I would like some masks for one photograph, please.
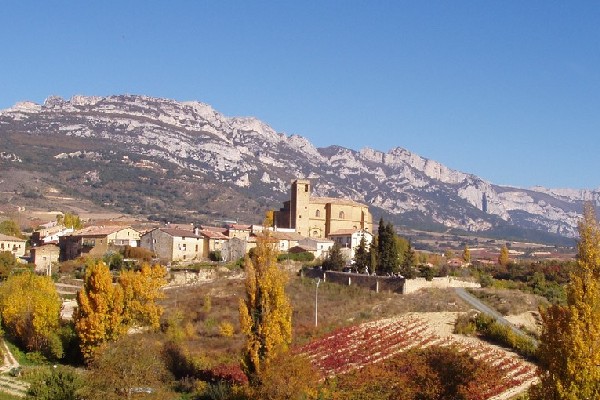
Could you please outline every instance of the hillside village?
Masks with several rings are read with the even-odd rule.
[[[71,214],[60,215],[56,220],[41,224],[27,239],[0,234],[0,252],[9,252],[22,262],[35,265],[35,273],[61,278],[56,285],[64,297],[60,314],[64,324],[76,317],[75,308],[82,289],[82,280],[64,273],[63,266],[89,264],[90,260],[103,260],[112,269],[111,286],[120,285],[120,275],[139,269],[140,261],[161,264],[172,272],[165,277],[171,282],[163,290],[167,315],[162,324],[167,326],[173,314],[188,320],[198,313],[187,308],[197,307],[202,296],[186,294],[193,288],[219,284],[219,313],[228,313],[219,326],[219,334],[209,327],[210,319],[203,319],[204,328],[194,330],[208,332],[201,340],[210,342],[211,335],[223,336],[235,355],[240,351],[241,326],[231,323],[243,274],[219,275],[219,266],[232,265],[265,244],[277,253],[283,262],[276,267],[287,274],[293,272],[292,291],[319,293],[319,283],[324,281],[325,314],[336,314],[335,308],[357,295],[342,290],[361,290],[361,304],[349,320],[354,322],[357,315],[370,315],[364,308],[376,296],[378,311],[394,296],[404,296],[401,302],[424,301],[427,305],[410,306],[399,313],[392,307],[385,312],[376,311],[380,318],[371,322],[358,318],[363,323],[351,327],[361,333],[359,348],[343,326],[347,323],[328,315],[327,321],[337,321],[331,326],[341,326],[326,337],[314,340],[317,324],[317,302],[314,311],[315,327],[307,330],[305,321],[312,311],[310,302],[295,300],[294,318],[310,342],[296,350],[313,358],[313,365],[321,375],[354,374],[356,368],[367,369],[389,357],[394,358],[411,348],[420,349],[430,346],[453,346],[478,358],[482,354],[493,354],[492,360],[477,367],[486,370],[495,362],[507,366],[497,371],[497,378],[486,382],[478,381],[478,393],[486,399],[506,399],[525,390],[537,381],[534,359],[535,340],[530,333],[539,330],[540,318],[534,306],[545,301],[539,294],[551,299],[563,293],[557,287],[565,281],[531,280],[531,274],[538,273],[551,277],[556,273],[561,280],[567,272],[554,269],[569,262],[572,255],[550,246],[411,231],[403,232],[409,239],[418,238],[423,249],[415,252],[411,248],[411,241],[401,237],[390,222],[374,228],[373,217],[367,205],[349,199],[312,196],[311,179],[296,179],[291,182],[289,199],[278,210],[266,212],[264,224],[244,224],[237,221],[210,225],[109,220],[81,223],[78,217]],[[506,347],[496,347],[477,338],[456,334],[463,318],[467,318],[467,324],[491,324],[478,315],[465,314],[465,305],[477,300],[463,289],[493,285],[494,278],[504,279],[508,276],[513,280],[526,279],[537,297],[520,294],[516,298],[525,300],[530,306],[511,318],[527,325],[511,326],[509,320],[494,310],[489,310],[505,327],[499,330],[503,339],[489,339]],[[384,272],[359,265],[360,254],[367,249],[383,257],[376,244],[389,234],[396,246],[409,246],[399,256],[407,260],[408,270],[398,265]],[[325,265],[338,251],[344,266],[332,271]],[[237,378],[215,378],[219,384],[238,385]],[[14,380],[8,383],[18,388],[15,393],[24,393],[28,387]],[[331,352],[327,342],[335,339],[337,352]],[[499,296],[496,292],[483,291],[478,296]],[[211,307],[205,294],[201,307]],[[213,356],[221,361],[222,353],[215,350]],[[411,313],[425,306],[426,313]],[[384,354],[381,359],[373,360],[374,354]],[[476,331],[480,338],[490,334]],[[309,262],[288,263],[295,259]],[[201,374],[215,374],[210,369]],[[526,266],[514,269],[510,265]]]
[[[51,273],[54,264],[84,257],[102,258],[108,253],[123,253],[125,248],[139,248],[147,251],[146,256],[165,265],[183,266],[206,261],[232,261],[244,257],[256,244],[256,239],[267,232],[270,239],[281,253],[309,253],[316,259],[325,259],[334,244],[338,243],[349,270],[356,250],[364,237],[366,247],[371,246],[374,236],[372,215],[367,205],[348,199],[311,196],[311,182],[307,179],[298,179],[291,182],[290,199],[263,224],[224,223],[218,226],[189,223],[167,223],[162,225],[136,222],[104,221],[99,224],[89,220],[85,227],[76,230],[56,221],[51,221],[41,224],[30,236],[30,247],[25,239],[12,236],[0,235],[0,251],[9,251],[21,261],[34,263],[37,273]],[[432,256],[441,255],[445,264],[453,268],[465,266],[465,262],[460,256],[463,247],[469,245],[473,263],[494,265],[498,259],[501,241],[458,237],[431,233],[406,231],[402,234],[424,248],[422,254],[431,255],[424,258],[424,263],[431,263]],[[567,260],[573,257],[572,249],[558,251],[555,247],[515,242],[509,250],[510,257],[516,260],[523,257],[540,260],[547,259]],[[439,263],[439,257],[433,257],[434,261]]]

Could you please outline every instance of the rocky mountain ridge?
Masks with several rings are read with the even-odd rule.
[[[268,208],[279,207],[281,201],[288,198],[289,182],[296,177],[312,178],[315,195],[347,197],[369,204],[376,218],[382,214],[398,223],[419,227],[526,236],[523,232],[535,232],[574,238],[583,200],[600,204],[600,190],[549,189],[540,187],[525,189],[495,185],[473,175],[454,170],[399,147],[383,152],[367,148],[357,151],[337,146],[317,148],[304,137],[279,133],[260,120],[250,117],[226,117],[206,104],[198,102],[182,102],[145,96],[123,95],[104,97],[75,96],[69,100],[51,96],[41,105],[26,101],[0,112],[1,165],[12,168],[24,168],[44,174],[49,183],[101,201],[104,205],[146,215],[157,214],[165,207],[175,216],[200,218],[203,213],[232,218],[239,216],[260,216]],[[215,200],[235,206],[220,211],[211,208]]]

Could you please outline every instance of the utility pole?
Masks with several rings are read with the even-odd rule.
[[[316,282],[315,301],[315,327],[317,327],[318,323],[318,288],[321,280],[319,279],[321,278],[317,278]]]

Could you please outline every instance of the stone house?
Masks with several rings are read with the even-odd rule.
[[[48,244],[40,246],[35,246],[30,249],[31,258],[31,262],[35,265],[35,272],[40,274],[51,275],[52,271],[52,265],[58,262],[60,258],[60,249],[58,245],[54,244]]]
[[[224,261],[230,261],[237,260],[245,256],[252,248],[256,247],[256,237],[251,237],[244,239],[233,237],[223,244],[221,251],[221,254]]]
[[[67,228],[63,225],[56,224],[50,225],[42,227],[42,228],[37,230],[32,233],[31,240],[32,244],[39,246],[43,246],[45,244],[54,243],[58,244],[60,236],[63,236],[74,232],[74,228]]]
[[[141,238],[141,247],[145,248],[151,251],[163,262],[178,262],[182,261],[187,262],[204,259],[206,254],[205,251],[205,236],[200,233],[198,229],[164,228],[155,228],[145,233]]]
[[[227,235],[230,238],[235,238],[248,239],[250,236],[252,232],[252,225],[233,224],[228,226]]]
[[[114,225],[115,226],[91,226],[60,237],[59,239],[60,255],[60,261],[65,261],[88,255],[90,256],[101,257],[110,250],[117,250],[126,246],[137,247],[140,241],[140,233],[131,227]]]
[[[25,256],[26,240],[11,236],[0,234],[0,252],[8,251],[12,253],[16,258],[20,258]]]
[[[211,252],[222,251],[225,244],[230,238],[220,231],[206,230],[206,229],[199,232],[205,237],[204,248],[204,253],[207,258]]]

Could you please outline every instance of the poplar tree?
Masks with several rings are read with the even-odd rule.
[[[504,266],[508,265],[509,261],[509,253],[508,249],[506,245],[503,245],[501,248],[500,253],[498,259],[498,264],[502,266]]]
[[[122,286],[113,285],[112,277],[108,267],[101,261],[87,267],[83,287],[77,294],[77,306],[73,315],[75,329],[80,341],[80,348],[86,362],[91,361],[100,347],[109,341],[114,341],[126,332],[126,327],[123,323],[124,297]]]
[[[246,272],[245,289],[246,299],[240,299],[239,308],[241,329],[245,336],[246,340],[243,351],[242,367],[250,378],[256,383],[260,383],[260,374],[278,354],[287,351],[292,337],[292,327],[291,323],[292,309],[288,298],[285,292],[287,277],[277,264],[277,252],[267,238],[259,238],[252,258],[246,256],[245,267]]]
[[[144,262],[140,271],[128,270],[122,271],[119,276],[118,283],[123,288],[124,302],[124,316],[123,323],[128,326],[147,326],[157,329],[160,325],[160,318],[163,313],[163,307],[157,304],[157,300],[163,299],[165,295],[161,288],[167,283],[165,278],[166,274],[166,268],[160,265],[151,266]]]
[[[567,306],[554,305],[542,312],[543,328],[540,345],[538,350],[540,379],[542,383],[532,389],[530,394],[532,399],[557,400],[596,399],[600,398],[600,227],[597,220],[594,207],[591,203],[585,203],[583,219],[579,222],[579,236],[577,261],[567,288]]]
[[[463,261],[466,263],[470,263],[471,257],[469,246],[465,245],[463,250],[462,257]]]

